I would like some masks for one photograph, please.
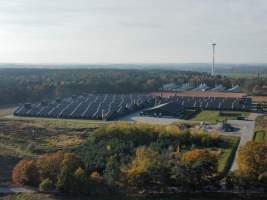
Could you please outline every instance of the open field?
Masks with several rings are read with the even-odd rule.
[[[0,156],[1,160],[0,171],[0,185],[6,185],[9,181],[11,171],[17,161],[23,158],[31,158],[44,153],[59,150],[67,150],[83,143],[87,136],[91,132],[105,123],[103,122],[81,120],[65,120],[51,119],[29,118],[2,118],[0,120]]]
[[[204,97],[242,97],[246,95],[246,93],[240,93],[222,92],[212,92],[208,91],[204,92],[200,91],[201,92],[188,91],[184,91],[186,92],[164,92],[163,91],[162,96],[166,97],[171,96],[187,96]],[[149,95],[161,96],[161,92],[153,92],[151,93],[146,94]]]
[[[238,147],[240,139],[241,138],[233,136],[229,136],[225,138],[229,141],[229,146],[223,149],[222,150],[221,155],[220,153],[219,160],[218,171],[224,173],[222,174],[227,174],[229,171],[231,167],[234,160],[236,151]]]
[[[236,78],[249,78],[254,77],[254,78],[258,77],[258,72],[253,73],[249,71],[245,72],[239,71],[241,72],[222,72],[218,73],[218,74],[229,77]],[[261,75],[260,73],[261,77],[267,77],[267,74],[265,73],[261,73]]]
[[[4,117],[12,114],[16,109],[16,107],[3,107],[1,108],[0,106],[0,117]]]
[[[227,111],[221,112],[224,114],[220,114],[220,111],[203,111],[201,112],[191,119],[193,121],[202,121],[206,122],[215,123],[219,121],[228,120],[232,120],[237,118],[237,116],[246,117],[250,114],[246,112],[225,112]]]
[[[267,145],[267,117],[266,115],[264,116],[260,116],[256,118],[256,124],[254,136],[254,141],[266,143]]]
[[[266,132],[262,130],[263,131],[257,131],[254,133],[254,137],[253,140],[257,142],[262,142],[267,143],[267,141]]]

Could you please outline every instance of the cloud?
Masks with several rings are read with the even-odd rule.
[[[218,43],[218,60],[222,62],[267,62],[267,58],[262,51],[267,45],[267,0],[261,0],[142,0],[55,0],[51,1],[37,0],[0,0],[0,23],[1,27],[0,34],[0,50],[3,61],[11,62],[15,60],[31,62],[45,61],[50,62],[66,62],[63,58],[70,61],[93,62],[201,62],[209,61],[209,43],[214,40]]]

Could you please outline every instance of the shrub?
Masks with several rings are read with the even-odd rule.
[[[13,183],[21,185],[26,185],[37,186],[39,183],[39,176],[38,169],[37,169],[35,161],[31,160],[20,160],[14,168],[12,172],[12,179]]]
[[[218,135],[214,134],[210,135],[204,132],[184,130],[182,131],[177,127],[173,125],[165,126],[156,125],[121,123],[112,123],[97,130],[88,136],[88,140],[79,150],[80,155],[84,162],[87,170],[92,171],[96,170],[102,173],[106,168],[110,157],[119,156],[121,163],[129,163],[137,148],[141,146],[150,146],[155,150],[160,152],[168,150],[171,145],[175,149],[179,146],[187,148],[187,146],[191,147],[192,145],[200,147],[210,147],[217,146],[223,140]]]
[[[256,180],[260,174],[264,173],[266,171],[267,167],[267,146],[263,143],[256,142],[250,141],[239,149],[238,154],[237,160],[238,166],[238,170],[241,176],[243,176]]]
[[[214,184],[215,178],[217,174],[218,165],[218,161],[216,157],[208,151],[207,150],[199,149],[194,149],[185,153],[182,157],[182,165],[184,180],[183,180],[185,185],[189,188],[194,190],[195,189],[201,188],[206,185],[210,184]]]
[[[258,179],[261,185],[266,189],[267,189],[267,171],[259,175]]]
[[[154,185],[163,183],[163,177],[166,178],[165,173],[166,171],[163,164],[164,163],[159,153],[149,148],[141,147],[139,147],[136,151],[135,156],[131,163],[124,170],[123,168],[124,180],[125,184],[136,189],[143,189],[148,185],[154,184]]]
[[[48,191],[54,188],[52,187],[54,186],[52,181],[48,178],[44,179],[39,185],[39,190],[43,192],[46,191]]]
[[[37,167],[39,171],[40,177],[42,179],[47,179],[47,178],[52,181],[53,184],[55,184],[57,180],[57,177],[60,171],[60,166],[62,161],[63,161],[65,153],[61,152],[55,152],[57,153],[52,153],[43,155],[38,158],[36,162]]]
[[[72,191],[76,193],[84,193],[82,194],[88,193],[88,182],[87,177],[85,171],[85,170],[80,167],[74,172],[74,177],[72,185]]]
[[[31,144],[27,145],[26,149],[28,150],[26,151],[33,152],[34,152],[36,148],[35,144],[33,143],[29,143]]]
[[[93,171],[90,175],[90,179],[91,181],[99,184],[103,182],[104,180],[102,176],[101,176],[99,172],[95,171]]]
[[[82,163],[79,157],[72,153],[65,153],[64,156],[63,160],[61,163],[60,167],[60,171],[58,175],[56,186],[57,190],[62,191],[60,192],[71,193],[76,192],[75,189],[76,188],[72,186],[75,181],[74,175],[76,170],[82,166]]]

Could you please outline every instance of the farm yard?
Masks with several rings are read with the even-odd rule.
[[[11,113],[6,113],[6,116],[2,116],[0,119],[0,154],[1,160],[5,161],[5,164],[0,166],[0,185],[10,185],[10,180],[11,172],[15,164],[22,159],[31,159],[48,152],[54,152],[59,150],[68,151],[83,144],[90,133],[99,128],[105,126],[106,122],[89,120],[65,120],[59,119],[37,118],[15,117],[10,116]],[[216,150],[220,158],[219,161],[219,171],[226,173],[229,169],[230,164],[232,161],[233,157],[232,157],[238,144],[238,137],[224,137],[224,139],[229,141],[228,145],[222,148]]]
[[[123,177],[124,170],[135,162],[135,156],[149,156],[154,155],[158,159],[162,159],[166,156],[170,163],[181,159],[188,154],[207,156],[214,165],[212,176],[221,178],[228,175],[230,170],[237,169],[236,153],[240,146],[251,140],[265,140],[265,133],[261,130],[253,135],[254,119],[251,118],[252,103],[251,98],[231,97],[208,97],[202,96],[194,97],[189,95],[166,98],[139,95],[134,97],[132,95],[87,94],[79,96],[49,102],[34,103],[29,108],[27,103],[17,108],[6,108],[0,111],[0,156],[4,164],[0,166],[0,186],[8,186],[12,183],[25,185],[15,181],[12,174],[20,162],[31,162],[35,163],[44,156],[48,158],[61,154],[61,156],[78,156],[76,161],[81,164],[88,173],[96,173],[104,180],[118,186],[125,184],[127,188],[129,183],[125,183],[122,178],[116,179],[119,175]],[[223,121],[229,121],[238,130],[226,133],[219,128]],[[118,115],[116,108],[123,111],[120,118],[111,119],[103,118],[103,113],[111,111]],[[166,113],[166,117],[171,111],[174,115],[171,119],[154,113]],[[154,183],[156,187],[161,187],[161,179]],[[174,170],[172,165],[158,166]],[[46,179],[43,177],[38,183],[40,187]],[[150,117],[144,114],[151,110]],[[53,182],[53,187],[57,188],[57,183]],[[105,116],[117,116],[112,113]],[[90,104],[92,98],[95,105]],[[132,169],[129,168],[129,177]],[[61,119],[63,118],[76,118],[74,119]],[[71,116],[76,112],[76,117]],[[112,105],[116,105],[114,111]],[[146,107],[155,106],[150,109]],[[59,178],[53,177],[56,181]],[[137,186],[130,186],[137,189]],[[179,117],[174,116],[179,113]],[[183,161],[179,165],[183,165]]]
[[[249,113],[247,112],[232,112],[222,111],[224,112],[216,111],[203,111],[201,112],[189,120],[194,121],[200,121],[214,123],[221,122],[224,120],[229,120],[236,119],[239,117],[244,118],[244,119],[248,117]]]

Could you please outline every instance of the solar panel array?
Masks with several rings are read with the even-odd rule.
[[[13,114],[17,116],[40,117],[56,118],[81,119],[111,120],[145,109],[144,114],[166,113],[166,115],[176,117],[181,115],[186,109],[190,109],[198,111],[201,110],[217,110],[240,111],[255,111],[251,98],[221,97],[203,97],[181,96],[171,96],[167,98],[162,98],[154,96],[136,95],[126,95],[104,94],[85,94],[77,96],[73,95],[71,98],[58,99],[49,102],[45,101],[33,104],[27,103],[19,107]]]
[[[163,99],[162,98],[162,102],[176,102],[177,107],[190,108],[199,108],[203,110],[222,110],[241,111],[251,111],[252,107],[252,99],[250,98],[245,98],[225,97],[201,97],[181,96],[171,96],[171,97]]]
[[[14,113],[14,115],[19,116],[38,117],[61,118],[67,118],[71,119],[75,118],[80,119],[90,119],[111,120],[140,110],[145,108],[154,106],[155,102],[155,97],[151,96],[137,95],[129,95],[95,94],[85,94],[87,95],[73,96],[70,98],[58,99],[51,102],[43,101],[39,103],[33,104],[27,103],[19,107]]]

